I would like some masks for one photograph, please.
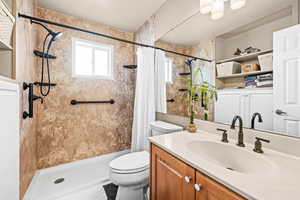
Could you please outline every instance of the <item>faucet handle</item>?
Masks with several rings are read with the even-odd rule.
[[[262,150],[262,142],[270,143],[270,140],[265,139],[257,137],[256,136],[255,148],[253,150],[254,152],[262,154],[263,153],[265,152]]]
[[[222,136],[222,140],[221,141],[225,143],[226,143],[230,142],[228,141],[228,137],[227,130],[223,129],[217,128],[217,131],[222,131],[223,132]]]

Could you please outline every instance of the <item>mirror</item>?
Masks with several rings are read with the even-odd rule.
[[[282,43],[287,41],[278,39],[285,34],[283,30],[298,25],[298,1],[294,0],[285,1],[281,0],[277,1],[267,0],[263,2],[259,0],[247,1],[243,8],[236,10],[231,9],[230,1],[224,2],[224,16],[217,20],[213,20],[213,14],[203,14],[198,11],[183,19],[184,23],[179,23],[156,41],[155,46],[185,54],[211,60],[211,62],[193,60],[190,69],[187,63],[191,58],[166,52],[159,60],[156,54],[155,63],[164,62],[165,80],[160,82],[160,86],[155,86],[158,92],[164,87],[166,95],[156,95],[163,98],[166,105],[156,111],[169,114],[190,117],[190,111],[186,93],[189,87],[188,83],[191,79],[193,88],[204,83],[215,86],[215,90],[217,94],[217,101],[210,93],[213,89],[203,93],[201,89],[196,92],[197,100],[195,104],[195,118],[225,124],[231,124],[234,115],[240,115],[244,123],[244,127],[271,132],[284,134],[290,136],[300,137],[300,109],[299,105],[300,93],[296,86],[299,79],[292,75],[295,71],[285,71],[274,66],[278,63],[289,62],[282,57],[281,61],[273,59],[273,54],[280,56],[280,48],[273,49]],[[291,88],[285,88],[278,85],[288,84]],[[295,111],[286,112],[292,105]],[[280,97],[287,101],[279,101]],[[202,75],[196,74],[200,70]],[[257,4],[261,5],[257,9]],[[286,36],[291,38],[295,36]],[[284,78],[282,73],[286,74]]]

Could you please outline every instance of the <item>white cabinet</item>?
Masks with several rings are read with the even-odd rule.
[[[227,124],[231,124],[232,120],[235,115],[240,115],[242,118],[244,123],[244,127],[249,128],[251,127],[251,123],[252,115],[257,112],[261,114],[263,119],[263,123],[255,122],[255,129],[273,131],[273,90],[248,90],[244,89],[242,90],[218,90],[218,100],[215,104],[215,122]]]
[[[218,93],[218,100],[215,105],[215,121],[221,123],[230,124],[232,120],[235,115],[240,115],[241,111],[240,110],[240,95],[241,94],[232,92],[233,93],[221,92],[223,93]]]
[[[250,110],[251,118],[253,113],[257,112],[261,114],[263,119],[263,123],[255,123],[255,129],[262,130],[273,131],[273,92],[271,91],[268,92],[254,93],[249,96],[250,102]],[[251,127],[251,122],[250,125],[249,127]],[[248,119],[251,120],[251,119],[252,118]]]
[[[19,150],[20,152],[19,121],[19,98],[18,85],[4,82],[0,81],[0,166],[0,175],[1,179],[0,184],[0,200],[19,200],[19,168],[20,170],[19,161],[20,157]]]

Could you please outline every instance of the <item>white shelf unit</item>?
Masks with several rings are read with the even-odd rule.
[[[0,15],[10,21],[10,25],[7,24],[6,20],[0,21],[0,23],[5,23],[0,25],[0,27],[5,29],[3,33],[6,34],[6,33],[10,35],[6,36],[3,37],[6,39],[4,39],[0,37],[0,50],[11,50],[13,49],[11,45],[6,41],[7,39],[7,37],[12,37],[13,31],[12,29],[12,32],[11,30],[15,22],[15,19],[8,6],[3,0],[0,0]],[[6,30],[6,25],[7,27],[8,30]],[[11,32],[11,34],[9,33]]]
[[[216,61],[216,65],[228,62],[234,61],[243,64],[259,64],[258,56],[271,53],[273,52],[273,33],[289,26],[295,25],[297,23],[294,16],[291,8],[286,8],[279,12],[262,18],[245,25],[230,32],[222,34],[216,38],[216,50],[215,55]],[[271,68],[269,71],[258,71],[235,74],[229,73],[225,76],[217,76],[217,66],[215,66],[216,70],[216,88],[225,88],[244,87],[245,85],[244,77],[251,75],[256,75],[273,72]],[[250,47],[261,49],[261,51],[239,56],[233,56],[233,53],[238,49],[243,50]]]
[[[234,57],[218,61],[215,63],[219,64],[227,62],[235,61],[236,62],[243,62],[251,60],[258,59],[259,54],[260,55],[263,55],[268,53],[272,53],[273,51],[273,49],[269,49],[267,50],[266,50],[258,52],[248,54]]]
[[[268,73],[274,72],[271,70],[269,71],[257,71],[244,73],[234,74],[226,76],[221,76],[216,78],[219,79],[233,78],[240,77],[245,77],[251,75],[256,75]]]
[[[0,72],[0,76],[8,77],[9,78],[13,78],[15,75],[13,69],[13,35],[15,31],[13,27],[15,23],[15,18],[11,12],[11,8],[13,3],[13,1],[7,5],[6,2],[10,2],[11,1],[6,1],[0,0],[0,17],[1,15],[0,24]]]

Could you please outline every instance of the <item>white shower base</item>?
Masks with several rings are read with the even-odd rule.
[[[102,185],[109,182],[109,162],[115,158],[130,152],[126,149],[125,151],[113,153],[97,157],[74,162],[40,170],[37,171],[35,175],[23,200],[102,200],[106,200],[106,198]],[[54,184],[54,181],[59,178],[65,178],[64,182],[58,184]]]

